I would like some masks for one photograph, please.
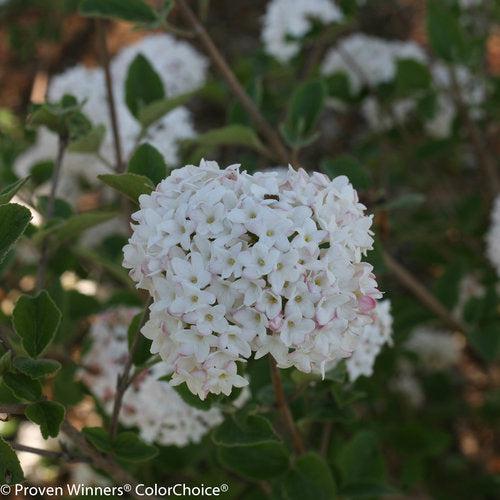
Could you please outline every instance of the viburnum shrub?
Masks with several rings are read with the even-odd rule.
[[[140,195],[140,211],[133,214],[133,233],[124,251],[124,263],[138,287],[148,290],[152,297],[151,316],[142,333],[153,340],[152,352],[159,353],[173,368],[172,385],[186,383],[190,390],[204,399],[209,393],[230,395],[232,387],[240,387],[248,383],[238,372],[238,363],[245,361],[254,351],[256,359],[270,353],[282,369],[293,366],[304,372],[320,370],[324,373],[325,365],[350,356],[357,346],[363,327],[372,321],[370,315],[381,295],[377,288],[372,266],[361,260],[373,243],[371,230],[372,217],[367,216],[356,192],[344,175],[330,181],[324,174],[289,169],[286,173],[264,172],[251,175],[234,165],[221,170],[216,162],[202,161],[198,167],[192,165],[176,170],[149,195]]]

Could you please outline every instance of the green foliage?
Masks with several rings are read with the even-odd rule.
[[[458,19],[446,4],[446,3],[439,0],[428,0],[427,5],[427,32],[432,48],[438,56],[449,62],[455,62],[462,61],[466,58],[467,50],[465,36]]]
[[[231,146],[238,146],[247,147],[260,152],[264,152],[265,150],[264,146],[252,128],[242,125],[235,124],[213,129],[189,140],[202,146],[210,147]]]
[[[324,459],[316,453],[310,452],[298,458],[292,468],[285,477],[282,483],[284,497],[290,500],[332,500],[336,498],[336,486],[335,481],[328,465]]]
[[[278,442],[265,442],[263,443],[247,446],[221,447],[218,451],[218,457],[223,467],[233,471],[245,477],[259,480],[269,479],[280,476],[286,472],[289,466],[289,457],[288,452],[283,444]]]
[[[91,128],[86,134],[78,138],[71,143],[68,148],[68,152],[85,153],[97,153],[100,149],[106,133],[106,127],[102,124]]]
[[[142,462],[153,459],[158,453],[158,449],[145,443],[133,432],[124,432],[119,434],[114,440],[100,427],[84,428],[83,432],[86,438],[100,451],[114,455],[117,459],[133,463]]]
[[[61,425],[64,419],[65,413],[65,407],[58,403],[51,401],[41,401],[28,406],[25,413],[27,418],[34,423],[40,426],[41,433],[44,439],[48,439],[50,437],[57,437],[59,433]]]
[[[44,290],[37,295],[33,297],[25,295],[21,296],[17,302],[13,314],[13,324],[17,334],[21,337],[23,346],[28,355],[35,358],[42,354],[47,348],[54,338],[61,320],[61,313],[56,305],[47,292]]]
[[[163,157],[159,151],[151,145],[146,143],[139,146],[134,152],[128,164],[128,172],[146,177],[156,186],[162,180],[167,176],[167,168]]]
[[[8,388],[17,398],[31,402],[35,402],[41,399],[42,395],[42,387],[39,381],[21,373],[8,372],[3,375],[3,382]]]
[[[152,341],[141,335],[139,330],[143,324],[146,310],[135,315],[128,329],[128,335],[129,351],[134,344],[136,338],[137,339],[136,348],[133,354],[133,363],[137,366],[143,365],[151,356],[151,347]]]
[[[185,104],[189,101],[193,94],[187,93],[189,94],[183,94],[170,98],[161,98],[148,102],[147,105],[143,105],[138,112],[137,118],[144,129],[148,127],[176,108]]]
[[[12,203],[12,204],[0,205],[0,263],[2,262],[9,251],[26,229],[31,219],[31,214],[28,209],[20,205]]]
[[[16,357],[14,360],[13,365],[18,371],[34,379],[37,379],[56,374],[61,369],[61,365],[58,361],[47,359],[35,359],[24,357]]]
[[[21,483],[24,479],[24,475],[20,465],[20,463],[15,453],[9,445],[1,436],[0,438],[0,485],[7,484],[14,484]]]
[[[309,145],[317,139],[318,134],[315,128],[323,108],[326,95],[325,83],[321,81],[311,81],[300,85],[294,93],[292,97],[285,122],[281,126],[281,131],[283,136],[289,145],[293,148],[300,148]]]
[[[80,4],[80,13],[86,16],[118,19],[138,23],[149,23],[154,22],[157,18],[156,13],[147,3],[142,0],[82,0]]]
[[[127,173],[123,174],[107,174],[99,175],[98,178],[106,184],[136,203],[138,203],[138,199],[141,194],[149,194],[153,191],[155,187],[150,179],[143,175],[139,175],[132,173]]]
[[[216,445],[226,447],[235,447],[250,446],[272,442],[278,442],[279,440],[269,421],[263,417],[256,415],[250,415],[239,417],[232,415],[227,418],[214,432],[212,436],[213,441]]]
[[[138,118],[146,106],[151,105],[159,100],[164,98],[165,94],[162,81],[149,62],[143,55],[138,54],[132,62],[129,68],[125,85],[125,98],[127,106],[133,115]]]
[[[361,189],[367,189],[370,185],[370,177],[369,173],[363,165],[354,157],[348,155],[345,155],[332,159],[325,160],[322,164],[322,170],[329,175],[332,179],[337,176],[343,175],[347,176],[354,187]]]
[[[29,177],[25,177],[27,178],[20,179],[12,184],[6,187],[0,191],[0,205],[8,203],[12,198],[26,183],[29,179]]]

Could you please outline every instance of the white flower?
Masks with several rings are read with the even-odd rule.
[[[220,424],[224,420],[220,409],[214,407],[207,411],[201,411],[185,403],[169,383],[158,379],[172,373],[172,366],[165,362],[161,362],[146,370],[137,377],[125,393],[122,409],[120,413],[120,423],[126,427],[137,427],[142,438],[149,443],[155,442],[161,445],[185,446],[190,443],[197,443],[212,428]],[[139,310],[127,308],[118,308],[94,317],[90,332],[91,348],[83,355],[82,362],[83,368],[78,375],[103,406],[106,413],[111,414],[116,393],[116,381],[118,376],[122,374],[128,358],[127,330],[132,319]],[[162,323],[165,330],[158,331],[159,325],[154,318],[150,324],[152,328],[143,328],[142,333],[156,341],[156,347],[162,352],[162,343],[172,342],[171,337],[175,337],[182,329],[182,322],[174,317],[162,317]],[[172,374],[173,379],[189,369],[190,358],[181,358],[177,360],[177,371]],[[243,393],[234,404],[241,406],[249,395]],[[191,371],[189,382],[193,385],[197,375]],[[206,381],[202,373],[200,385]],[[152,350],[155,352],[155,343]]]
[[[348,77],[352,92],[356,94],[365,86],[371,87],[394,80],[396,73],[398,59],[411,59],[422,62],[427,61],[423,49],[413,42],[407,42],[383,39],[361,33],[353,33],[343,39],[327,53],[322,65],[321,72],[325,75],[332,75],[338,73],[343,73]]]
[[[171,383],[175,385],[186,383],[189,389],[203,399],[210,393],[228,394],[233,386],[239,387],[247,382],[238,373],[238,367],[254,353],[257,358],[269,353],[282,368],[293,366],[302,371],[321,369],[328,363],[350,356],[359,341],[363,327],[371,321],[372,310],[380,296],[370,265],[360,260],[372,245],[371,220],[345,176],[330,181],[326,176],[290,169],[285,173],[268,172],[251,175],[240,171],[236,164],[222,171],[215,162],[202,161],[198,167],[189,166],[176,170],[149,195],[140,197],[140,210],[133,215],[133,233],[124,251],[124,263],[138,287],[147,289],[153,297],[150,319],[143,329],[144,334],[153,341],[153,349],[173,367]],[[170,239],[171,221],[174,221],[175,239]]]
[[[448,369],[459,362],[463,343],[457,335],[431,327],[422,326],[414,329],[405,345],[408,350],[417,354],[425,370],[430,371],[439,371]]]
[[[327,24],[341,20],[343,16],[340,10],[334,2],[329,0],[273,0],[268,3],[266,13],[263,20],[262,40],[266,51],[281,62],[288,62],[300,49],[300,39],[309,32],[313,25],[313,20],[320,21]]]

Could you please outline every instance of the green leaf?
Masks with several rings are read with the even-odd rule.
[[[471,344],[487,362],[493,362],[498,357],[500,357],[500,337],[499,333],[500,321],[497,320],[483,326],[479,326],[471,331],[468,335],[468,338]]]
[[[132,114],[138,119],[140,112],[144,107],[164,98],[165,93],[162,81],[149,62],[142,54],[138,54],[132,62],[129,68],[125,84],[125,100],[128,107]]]
[[[319,80],[304,83],[297,88],[292,97],[285,121],[280,128],[283,136],[289,145],[294,148],[299,148],[310,144],[316,139],[318,134],[315,130],[319,117],[323,109],[326,93],[324,81]]]
[[[30,177],[33,183],[37,186],[43,184],[51,179],[53,173],[54,167],[54,163],[52,160],[48,160],[35,163],[30,170]]]
[[[117,216],[118,212],[95,211],[97,212],[86,212],[74,215],[62,221],[42,230],[38,231],[32,238],[35,243],[39,243],[48,236],[51,235],[55,237],[60,243],[69,240],[73,240],[86,230],[103,223]]]
[[[12,365],[12,352],[9,350],[1,355],[0,358],[0,377],[6,372],[10,370]]]
[[[370,185],[370,178],[369,173],[366,168],[365,169],[356,158],[348,155],[341,155],[334,159],[328,159],[323,161],[321,165],[323,171],[328,174],[332,178],[342,175],[346,175],[355,188],[360,189],[367,189]]]
[[[328,465],[324,459],[316,453],[311,452],[298,458],[292,469],[286,476],[283,482],[283,491],[285,499],[294,500],[332,500],[336,498],[336,485],[332,474]]]
[[[428,0],[427,5],[427,32],[431,47],[438,56],[449,62],[455,62],[465,59],[467,48],[465,38],[458,18],[442,0]]]
[[[13,366],[20,372],[34,379],[42,378],[56,373],[61,369],[61,365],[58,361],[47,359],[35,359],[23,357],[14,358]]]
[[[396,83],[396,87],[398,95],[403,96],[408,96],[418,91],[424,90],[428,89],[431,83],[431,76],[427,67],[420,62],[410,59],[397,60]]]
[[[59,433],[61,425],[65,416],[65,407],[58,403],[51,401],[42,401],[28,406],[25,413],[27,418],[32,422],[40,426],[41,433],[44,439],[48,439],[50,437],[57,437]]]
[[[225,420],[212,434],[212,440],[216,445],[225,447],[246,446],[279,441],[269,421],[263,417],[255,415],[249,415],[238,418],[234,414]]]
[[[44,352],[53,339],[59,326],[61,319],[61,313],[47,292],[44,290],[37,295],[33,297],[22,295],[18,300],[14,308],[12,321],[17,334],[21,337],[23,346],[30,357],[35,358]]]
[[[134,152],[128,164],[128,172],[134,174],[144,176],[150,179],[153,185],[159,184],[167,175],[167,168],[162,154],[155,148],[151,145],[146,143],[139,146]]]
[[[12,184],[8,185],[7,187],[0,191],[0,205],[8,203],[12,198],[24,185],[29,179],[29,177],[24,177],[26,178],[20,179]]]
[[[85,135],[77,139],[69,144],[68,149],[69,152],[84,153],[97,153],[100,149],[106,133],[106,127],[101,124],[94,127]]]
[[[17,204],[7,204],[3,205],[0,205],[0,263],[2,262],[9,251],[26,229],[31,219],[31,212],[26,208]]]
[[[128,328],[128,333],[129,351],[131,347],[137,335],[138,335],[138,343],[135,351],[133,354],[133,361],[134,365],[138,366],[143,364],[152,356],[151,351],[151,347],[152,341],[143,336],[139,331],[143,322],[145,311],[143,311],[134,316]]]
[[[7,484],[16,484],[24,481],[24,475],[20,465],[19,459],[8,443],[4,441],[2,437],[0,437],[0,485]]]
[[[39,381],[31,378],[26,375],[19,373],[15,373],[10,372],[3,375],[3,383],[11,390],[14,395],[20,399],[32,402],[37,401],[42,397],[42,387]]]
[[[62,367],[54,379],[53,387],[54,399],[66,406],[74,406],[82,400],[84,396],[83,388],[81,383],[75,381],[76,366],[67,365]]]
[[[182,94],[175,97],[158,99],[144,106],[139,110],[138,119],[141,124],[145,129],[174,109],[185,104],[192,97],[192,93],[188,93],[186,94]]]
[[[107,174],[99,175],[98,178],[106,184],[124,195],[136,203],[138,203],[138,199],[141,194],[149,194],[153,191],[155,187],[149,178],[144,176],[131,173],[126,173],[122,174]]]
[[[254,131],[249,127],[237,124],[233,124],[221,128],[213,129],[196,137],[189,141],[204,146],[212,147],[227,146],[242,146],[250,148],[263,153],[266,149]]]
[[[343,482],[348,484],[359,481],[376,480],[382,479],[384,475],[384,465],[382,456],[379,450],[377,437],[372,431],[360,431],[348,442],[340,449],[336,460],[338,467],[342,474]]]
[[[270,442],[250,446],[220,447],[218,450],[218,457],[223,466],[243,476],[254,479],[269,479],[284,474],[287,470],[289,466],[289,455],[284,445],[277,442]]]
[[[124,432],[118,435],[118,436],[113,444],[113,454],[119,459],[129,462],[142,462],[153,459],[158,454],[158,450],[155,446],[149,445],[144,442],[133,432]]]
[[[114,441],[110,437],[108,433],[103,429],[99,427],[85,428],[82,431],[89,442],[90,442],[99,450],[106,453],[111,453],[118,459],[129,462],[140,462],[152,459],[158,454],[157,448],[145,443],[133,432],[126,432],[120,433]]]
[[[109,453],[112,452],[112,444],[111,439],[109,435],[103,428],[99,427],[86,427],[82,429],[82,432],[88,441],[97,449],[105,453]]]
[[[85,16],[118,19],[138,23],[150,23],[156,21],[157,16],[154,10],[142,0],[83,0],[80,5],[80,13]]]
[[[388,495],[397,495],[398,491],[382,482],[372,481],[358,481],[358,482],[347,484],[342,487],[339,492],[340,496],[348,498],[376,498]]]

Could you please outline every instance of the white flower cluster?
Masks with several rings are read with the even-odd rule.
[[[281,62],[287,62],[300,51],[300,38],[304,37],[311,29],[314,21],[326,24],[340,21],[344,15],[333,0],[271,0],[267,6],[266,14],[263,19],[263,28],[261,36],[266,52]]]
[[[377,303],[376,307],[372,312],[372,322],[364,327],[359,344],[354,351],[351,357],[347,359],[346,364],[349,379],[353,382],[360,376],[372,376],[375,361],[383,346],[387,344],[392,345],[392,332],[393,318],[391,312],[391,304],[389,300],[384,300]]]
[[[169,367],[162,361],[146,371],[139,376],[125,394],[119,420],[125,427],[138,427],[141,436],[146,442],[168,445],[184,446],[192,442],[198,442],[212,428],[222,422],[223,418],[221,411],[217,408],[213,407],[207,411],[202,411],[188,405],[167,382],[157,380],[170,373]],[[132,319],[138,310],[124,307],[111,310],[95,317],[90,332],[92,343],[91,348],[83,355],[81,376],[82,380],[102,404],[108,415],[112,412],[116,390],[117,377],[123,373],[124,366],[128,358],[127,330]]]
[[[414,365],[410,363],[407,359],[402,358],[398,360],[396,376],[389,381],[389,388],[394,392],[401,394],[408,402],[413,407],[418,408],[422,406],[425,400],[425,394],[420,381],[416,375]]]
[[[450,70],[454,72],[461,97],[471,109],[473,118],[481,115],[480,105],[484,102],[486,91],[484,84],[465,67],[458,65],[449,67],[442,63],[431,64],[427,55],[421,47],[412,41],[387,40],[361,33],[355,33],[343,39],[327,53],[322,65],[321,71],[323,75],[331,75],[340,72],[347,76],[353,93],[358,94],[364,87],[373,88],[381,84],[393,81],[396,75],[398,60],[409,59],[425,64],[430,68],[433,84],[437,92],[437,103],[435,113],[425,124],[425,129],[431,137],[442,138],[450,135],[453,122],[457,113],[453,96],[454,92]],[[376,131],[384,131],[394,126],[395,122],[404,123],[415,109],[416,101],[411,98],[400,99],[389,104],[390,108],[382,106],[374,96],[367,96],[362,104],[361,111],[370,128]]]
[[[393,80],[396,74],[398,60],[411,59],[424,62],[426,57],[422,48],[413,42],[393,40],[387,40],[361,33],[355,33],[344,38],[326,54],[321,70],[323,75],[332,75],[339,72],[346,74],[349,80],[353,93],[357,93],[364,87],[375,87],[380,84]]]
[[[198,52],[185,42],[175,40],[172,36],[155,34],[144,38],[132,45],[123,49],[113,60],[111,66],[121,142],[124,156],[128,158],[138,144],[142,142],[149,142],[163,154],[168,165],[176,166],[178,162],[178,141],[193,137],[195,133],[189,111],[183,106],[174,109],[149,128],[146,134],[141,134],[141,126],[130,113],[126,104],[124,88],[128,67],[136,55],[143,54],[150,62],[164,84],[167,97],[171,97],[190,92],[198,88],[204,83],[207,69],[207,62]],[[48,91],[48,99],[55,102],[67,94],[73,95],[80,101],[85,101],[83,110],[94,125],[102,124],[106,125],[106,132],[100,154],[108,163],[114,163],[115,157],[106,94],[104,74],[102,68],[87,68],[82,65],[78,65],[51,79]],[[69,152],[65,156],[58,196],[74,204],[78,199],[84,185],[100,186],[97,175],[110,171],[105,163],[90,155]],[[43,128],[38,133],[35,144],[17,159],[14,168],[17,176],[27,176],[35,163],[54,159],[57,154],[57,138],[55,134]]]
[[[421,326],[414,329],[409,338],[405,344],[405,348],[415,353],[418,357],[424,369],[430,372],[445,370],[456,364],[460,359],[462,348],[462,343],[458,337],[449,332],[426,326]]]
[[[499,277],[500,277],[500,196],[497,196],[494,201],[491,217],[490,227],[486,236],[486,250],[487,256]]]
[[[158,352],[173,369],[172,384],[187,383],[189,389],[203,399],[208,393],[229,394],[234,386],[243,386],[247,382],[238,373],[237,363],[249,358],[254,350],[256,359],[270,353],[282,368],[293,366],[304,372],[324,369],[325,364],[349,356],[355,349],[364,326],[371,321],[370,314],[380,296],[370,265],[360,259],[372,246],[371,217],[364,215],[365,207],[359,203],[356,191],[344,175],[331,181],[322,174],[290,169],[286,175],[270,172],[248,174],[235,165],[221,170],[216,162],[202,161],[199,166],[189,166],[176,170],[150,194],[140,196],[140,210],[133,215],[133,233],[124,251],[124,264],[140,288],[147,289],[153,297],[150,320],[143,329],[144,335],[153,340],[153,352]]]

